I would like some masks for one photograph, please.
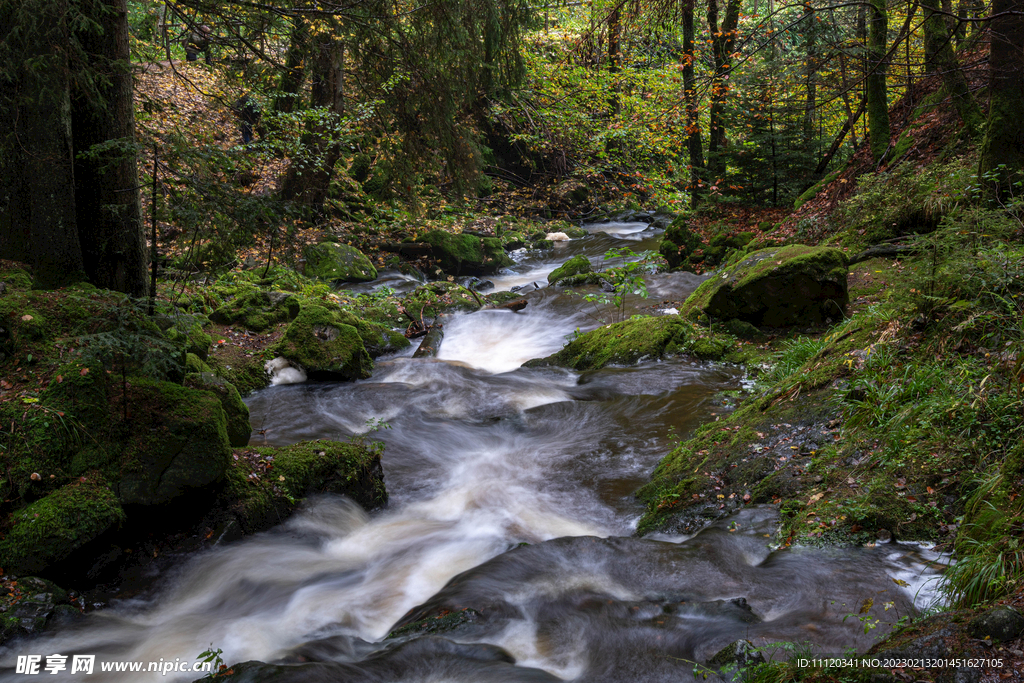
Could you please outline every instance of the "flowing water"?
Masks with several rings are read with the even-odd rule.
[[[438,358],[381,360],[369,380],[351,383],[278,385],[249,398],[252,420],[268,443],[282,445],[306,439],[374,438],[385,441],[384,468],[391,506],[370,516],[342,498],[314,499],[281,528],[193,558],[163,578],[161,589],[148,597],[126,600],[45,637],[8,645],[1,664],[11,666],[17,654],[96,654],[99,661],[192,661],[212,643],[229,663],[256,659],[291,663],[246,681],[677,681],[691,678],[694,665],[735,640],[805,642],[822,653],[865,648],[893,621],[927,598],[926,553],[912,545],[836,550],[793,549],[773,551],[768,544],[777,522],[773,509],[752,508],[715,523],[694,537],[630,537],[642,511],[632,495],[671,446],[670,433],[682,435],[721,411],[713,396],[740,383],[736,370],[675,360],[584,373],[520,367],[524,361],[554,353],[576,329],[596,325],[577,302],[551,288],[534,291],[524,312],[488,311],[459,316],[448,324]],[[649,241],[646,231],[604,225],[590,238],[564,244],[543,260],[524,260],[495,285],[533,278],[579,252],[597,261],[608,245]],[[448,613],[462,622],[439,636],[402,635],[384,640],[395,627]],[[652,276],[652,296],[678,300],[698,284],[691,275]],[[92,680],[192,680],[199,675],[100,674]],[[369,434],[369,425],[382,419],[389,427]],[[876,606],[850,619],[870,597]],[[874,632],[864,628],[863,620],[883,622]]]

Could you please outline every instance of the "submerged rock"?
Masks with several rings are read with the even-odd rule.
[[[338,282],[368,282],[377,278],[377,271],[367,256],[352,246],[328,241],[306,247],[304,254],[306,260],[305,275]]]
[[[849,299],[847,287],[847,258],[843,252],[835,248],[792,245],[783,247],[759,250],[705,282],[684,303],[681,314],[691,318],[704,314],[723,320],[738,319],[758,326],[779,327],[793,325],[821,323],[830,318],[841,318]]]

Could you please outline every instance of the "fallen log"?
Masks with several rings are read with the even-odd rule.
[[[518,312],[525,308],[528,304],[528,299],[519,299],[501,304],[490,304],[481,308],[480,310],[510,310],[514,312]]]
[[[911,245],[875,245],[850,258],[849,265],[853,265],[857,263],[878,257],[883,258],[897,258],[920,251],[919,247]]]
[[[436,356],[440,348],[444,333],[443,327],[448,316],[439,316],[429,327],[426,332],[420,345],[414,353],[412,358],[426,358]]]

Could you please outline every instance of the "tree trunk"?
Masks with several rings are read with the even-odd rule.
[[[303,66],[308,44],[308,34],[304,20],[300,17],[295,17],[291,33],[291,41],[285,61],[285,70],[281,75],[278,86],[278,92],[274,100],[274,111],[281,113],[291,113],[297,108],[298,94],[305,77]]]
[[[0,70],[0,153],[4,158],[0,165],[2,188],[0,225],[4,233],[0,240],[0,257],[24,260],[33,266],[34,287],[55,288],[85,279],[76,221],[69,85],[68,28],[65,23],[68,9],[66,0],[54,0],[29,6],[10,2],[0,3],[0,13],[8,19],[0,29]]]
[[[880,161],[888,149],[890,142],[890,125],[888,113],[886,73],[886,54],[888,18],[885,0],[870,0],[870,15],[868,51],[868,65],[869,71],[865,78],[870,147],[874,160]]]
[[[931,62],[927,65],[929,73],[940,73],[945,91],[949,96],[963,123],[965,131],[970,138],[976,138],[983,125],[983,115],[971,92],[965,75],[950,44],[952,39],[944,16],[937,8],[924,5],[925,19],[925,46],[926,56]]]
[[[98,8],[93,18],[101,28],[95,32],[81,32],[79,38],[98,77],[93,79],[95,92],[76,91],[72,103],[72,126],[75,156],[74,185],[78,231],[85,269],[90,281],[98,287],[123,292],[136,297],[144,297],[148,291],[147,265],[148,261],[141,212],[134,132],[133,87],[129,64],[129,50],[126,0],[105,0]]]
[[[804,7],[806,24],[805,29],[805,36],[807,51],[805,62],[806,82],[806,98],[804,111],[803,130],[804,143],[809,145],[814,136],[814,128],[816,113],[816,87],[819,61],[817,47],[817,21],[814,8],[809,2],[805,2]]]
[[[344,112],[343,81],[344,51],[343,44],[333,36],[333,32],[325,32],[318,35],[313,44],[313,62],[310,75],[311,83],[311,104],[326,110],[324,115],[318,122],[310,124],[302,138],[303,151],[299,157],[293,159],[282,186],[283,199],[299,201],[320,212],[327,197],[334,167],[340,157],[341,148],[336,129],[340,116]]]
[[[992,11],[994,16],[991,22],[990,76],[988,121],[980,158],[979,175],[986,177],[990,195],[996,198],[1009,194],[1012,184],[1024,178],[1024,116],[1024,24],[1024,0],[994,0]]]
[[[735,43],[741,0],[728,0],[725,17],[720,27],[718,21],[718,0],[708,0],[708,22],[711,33],[715,70],[712,81],[712,100],[710,112],[710,123],[708,157],[708,167],[712,176],[719,176],[724,170],[725,165],[722,157],[726,143],[726,131],[723,119],[726,99],[729,89],[728,83],[731,57]]]
[[[694,0],[684,0],[682,21],[683,25],[683,50],[684,54],[683,75],[684,98],[686,107],[685,121],[690,170],[690,187],[691,207],[696,208],[700,194],[701,178],[704,165],[698,103],[695,82],[694,13]]]

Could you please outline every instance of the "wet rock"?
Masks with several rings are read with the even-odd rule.
[[[764,336],[758,328],[747,322],[735,318],[726,322],[724,326],[726,331],[731,334],[742,339],[751,340],[759,340],[764,339]]]
[[[340,312],[320,306],[304,306],[299,314],[289,325],[282,339],[272,347],[271,352],[304,369],[308,375],[345,380],[362,379],[370,376],[372,369],[372,360],[356,328],[342,322]]]
[[[568,277],[592,272],[592,266],[588,258],[582,255],[577,255],[568,260],[549,274],[547,278],[548,283],[555,283]]]
[[[308,247],[303,251],[306,260],[305,275],[335,282],[368,282],[377,278],[377,270],[366,256],[355,247],[334,242],[323,242]]]
[[[118,499],[106,484],[97,477],[90,478],[82,477],[12,514],[4,537],[0,544],[0,561],[5,570],[16,575],[34,573],[62,560],[106,531],[119,525],[125,517]],[[19,613],[18,619],[45,619],[48,613],[37,612],[48,603],[46,598],[40,598],[24,608],[27,612]],[[44,594],[48,591],[40,588],[39,593]]]
[[[77,614],[77,610],[69,605],[69,596],[67,592],[51,582],[37,577],[27,576],[19,579],[14,589],[17,593],[17,601],[4,600],[0,609],[0,644],[17,635],[33,635],[43,630],[49,621],[59,617],[62,611],[70,610]]]
[[[692,253],[704,246],[701,237],[689,227],[687,219],[679,216],[667,226],[662,241],[659,246],[659,252],[666,260],[671,268],[678,268],[689,264]]]
[[[255,332],[262,332],[280,323],[294,319],[300,311],[300,302],[296,296],[283,292],[269,292],[265,290],[253,289],[240,294],[234,299],[215,310],[210,316],[211,320],[220,324],[240,326]]]
[[[1024,633],[1024,616],[1010,607],[997,607],[974,618],[968,625],[968,631],[972,637],[980,639],[990,639],[997,642],[1007,642],[1015,639]]]
[[[705,282],[684,303],[681,314],[692,318],[704,314],[724,320],[736,318],[760,326],[777,327],[823,323],[826,319],[841,317],[848,301],[846,256],[839,249],[791,245],[784,247],[759,250]]]
[[[758,651],[752,643],[746,640],[737,640],[724,648],[711,657],[706,663],[710,668],[721,669],[729,668],[738,671],[766,662],[763,652]]]
[[[302,442],[285,447],[253,447],[235,450],[217,506],[228,513],[223,517],[235,519],[245,533],[256,533],[284,520],[303,499],[326,494],[348,497],[366,511],[386,507],[388,499],[379,450],[368,446],[318,440]]]
[[[480,237],[468,234],[454,234],[438,230],[432,230],[425,234],[422,239],[431,246],[432,254],[438,261],[440,267],[445,273],[457,275],[462,274],[484,275],[495,273],[499,268],[512,265],[512,260],[506,255],[500,240],[496,238]]]

